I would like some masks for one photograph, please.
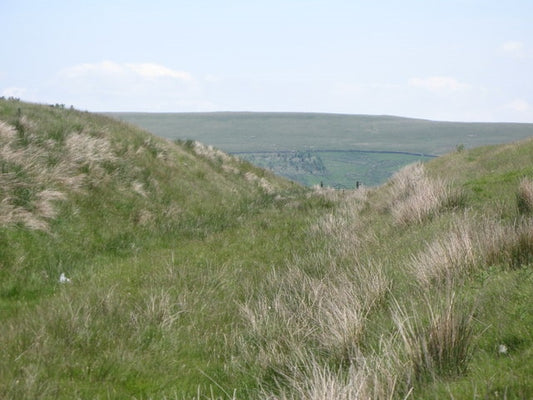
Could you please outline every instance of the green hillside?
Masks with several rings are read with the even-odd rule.
[[[397,172],[384,186],[341,191],[299,186],[213,148],[193,141],[168,141],[111,118],[60,108],[0,99],[0,399],[317,399],[494,398],[521,399],[533,397],[533,308],[533,140],[455,151],[424,164],[414,163]]]
[[[172,139],[191,139],[212,145],[227,152],[233,153],[261,167],[270,169],[280,175],[309,186],[321,183],[327,186],[352,189],[358,181],[370,186],[382,184],[398,169],[413,162],[428,160],[423,155],[441,155],[454,150],[458,147],[470,148],[513,141],[533,136],[533,124],[499,123],[472,123],[444,122],[385,116],[297,113],[111,113],[110,115],[142,127],[157,135]],[[297,156],[302,153],[317,161],[322,168],[316,168],[316,162],[311,164]]]

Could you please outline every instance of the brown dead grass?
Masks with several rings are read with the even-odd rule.
[[[523,178],[519,185],[517,196],[517,200],[519,211],[523,214],[529,214],[533,213],[533,179]]]
[[[0,120],[0,160],[2,168],[0,175],[0,224],[5,225],[21,224],[32,230],[48,230],[48,221],[56,217],[57,213],[55,204],[67,198],[66,192],[81,190],[89,174],[80,169],[84,168],[99,177],[105,174],[102,163],[115,161],[116,157],[108,139],[104,137],[95,137],[85,133],[72,133],[66,136],[64,143],[51,140],[41,140],[36,123],[23,116],[18,123],[24,130],[24,141],[21,143],[21,136],[15,127]]]
[[[390,190],[389,204],[389,208],[396,223],[402,225],[407,225],[413,223],[419,223],[428,218],[435,215],[449,204],[453,202],[459,195],[451,190],[449,183],[441,179],[428,177],[425,171],[424,165],[420,163],[415,163],[405,167],[393,175],[390,181],[389,192]]]
[[[533,262],[533,218],[523,218],[511,224],[506,225],[493,219],[486,217],[479,220],[474,216],[465,214],[455,221],[448,234],[427,244],[425,249],[412,258],[410,268],[415,278],[425,287],[429,287],[434,283],[452,280],[489,265],[500,265],[513,268]]]

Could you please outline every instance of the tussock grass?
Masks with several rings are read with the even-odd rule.
[[[408,381],[420,381],[428,378],[435,379],[442,376],[453,375],[457,376],[465,372],[472,354],[473,326],[472,328],[473,310],[465,310],[463,306],[456,304],[456,296],[454,292],[448,292],[445,299],[435,307],[433,301],[426,297],[424,316],[414,308],[411,313],[396,302],[393,307],[392,316],[403,344],[408,363],[406,372],[408,376]]]
[[[290,370],[290,374],[283,375],[284,385],[278,385],[276,392],[264,389],[261,394],[261,398],[272,400],[286,400],[307,399],[314,400],[337,399],[341,400],[358,399],[393,399],[396,392],[396,377],[392,375],[386,370],[374,359],[366,359],[361,355],[358,359],[356,364],[351,364],[347,369],[335,368],[316,360],[310,353]]]
[[[396,375],[384,366],[382,358],[364,356],[360,350],[361,342],[366,334],[368,316],[382,305],[388,295],[391,283],[381,265],[356,261],[359,249],[373,238],[362,232],[362,227],[358,222],[360,211],[367,206],[368,191],[364,190],[341,193],[328,189],[316,188],[312,195],[336,203],[334,209],[320,218],[309,228],[315,239],[308,244],[313,247],[325,239],[327,243],[325,253],[309,251],[305,256],[292,257],[286,269],[274,269],[265,279],[266,284],[261,291],[241,305],[241,313],[248,333],[238,338],[237,342],[245,364],[257,371],[258,376],[270,383],[262,387],[261,397],[274,399],[339,398],[390,398],[395,389]]]
[[[533,179],[523,178],[520,182],[517,195],[517,203],[519,211],[523,214],[529,214],[533,213]]]
[[[533,263],[533,218],[520,218],[512,224],[505,226],[496,226],[492,228],[489,226],[485,233],[484,238],[488,238],[480,246],[484,255],[484,260],[486,265],[503,265],[512,268],[519,268]]]
[[[450,184],[440,178],[428,178],[423,163],[416,163],[407,166],[394,174],[390,180],[390,199],[389,207],[396,223],[403,225],[407,225],[411,223],[419,223],[428,218],[435,215],[444,208],[456,204],[460,198],[460,194],[451,190]]]
[[[256,363],[263,369],[278,368],[282,371],[287,367],[287,360],[300,357],[309,347],[315,348],[318,353],[325,353],[342,360],[349,360],[357,349],[365,328],[365,321],[369,312],[386,294],[388,282],[380,272],[379,267],[367,266],[359,266],[351,274],[337,270],[331,271],[323,278],[315,278],[303,272],[301,268],[290,268],[284,273],[274,272],[266,278],[276,291],[272,297],[263,297],[242,305],[242,312],[251,334],[250,342],[254,343],[248,351],[250,361]]]
[[[463,222],[457,222],[451,229],[449,233],[428,244],[423,251],[412,258],[411,267],[414,276],[423,286],[427,286],[436,281],[453,280],[453,278],[476,267],[480,260],[480,255],[473,234],[472,228]]]
[[[365,188],[346,192],[342,194],[338,191],[327,188],[316,187],[314,195],[321,197],[336,204],[335,209],[321,217],[311,229],[319,236],[323,236],[327,237],[332,246],[331,251],[342,256],[354,256],[362,244],[373,240],[372,232],[363,225],[363,221],[359,216],[362,209],[368,206],[368,197],[370,190]]]
[[[473,271],[497,264],[513,268],[530,263],[533,259],[533,220],[521,218],[512,224],[506,224],[484,217],[478,220],[472,215],[463,214],[453,225],[447,235],[430,242],[422,252],[413,257],[410,267],[414,276],[423,286],[428,287],[435,282],[451,281]]]
[[[20,223],[31,229],[48,231],[49,221],[57,215],[55,204],[60,200],[67,200],[66,192],[78,190],[83,186],[90,170],[93,184],[97,184],[107,174],[102,164],[117,161],[109,140],[105,137],[94,137],[88,134],[75,132],[61,136],[60,140],[44,139],[39,133],[38,125],[25,116],[18,121],[17,126],[12,126],[5,122],[0,122],[0,157],[4,169],[0,175],[0,183],[2,187],[2,211],[0,220],[3,225],[11,225]]]

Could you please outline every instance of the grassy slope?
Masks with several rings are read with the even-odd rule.
[[[533,386],[530,378],[533,374],[533,365],[531,361],[533,354],[533,310],[528,304],[533,297],[533,239],[532,210],[522,214],[517,207],[518,188],[522,179],[533,180],[533,140],[529,139],[506,145],[482,147],[467,151],[455,152],[428,163],[428,173],[434,177],[447,180],[462,193],[461,205],[449,215],[444,214],[424,224],[423,235],[419,240],[427,241],[432,237],[441,238],[447,233],[440,228],[450,217],[455,225],[474,225],[474,231],[488,225],[488,231],[479,240],[482,253],[496,253],[476,260],[466,275],[455,278],[454,289],[473,309],[473,323],[472,357],[465,375],[442,379],[438,379],[425,390],[421,390],[421,397],[490,398],[529,398],[533,396]],[[525,222],[525,228],[519,244],[513,242],[509,247],[501,244],[502,238],[496,239],[498,226],[516,226]],[[433,297],[439,292],[439,285],[427,288]],[[501,344],[509,350],[505,354],[499,352]],[[513,262],[514,257],[518,258],[518,262]]]
[[[311,192],[218,152],[189,142],[175,144],[101,116],[4,100],[0,104],[0,152],[2,166],[0,248],[0,398],[195,398],[199,392],[208,397],[235,397],[321,398],[354,398],[356,392],[369,398],[402,397],[409,393],[416,398],[502,398],[527,398],[532,396],[533,313],[529,302],[533,296],[531,216],[517,208],[517,188],[522,177],[533,178],[533,141],[453,153],[428,163],[424,174],[407,170],[410,184],[401,186],[399,177],[377,190]],[[428,244],[444,240],[463,223],[473,232],[505,230],[507,239],[476,236],[471,264],[459,245],[454,251],[460,255],[442,279],[428,257],[422,267],[413,262],[428,253]],[[412,218],[419,189],[436,186],[440,179],[448,179],[440,202]],[[431,328],[433,319],[440,332],[452,332],[436,347],[466,356],[437,357],[427,348],[434,340]],[[67,285],[57,282],[62,271],[72,280]],[[506,354],[497,351],[502,344],[508,348]],[[445,300],[454,292],[451,308]],[[468,329],[460,331],[462,316]]]
[[[0,112],[2,122],[2,226],[0,230],[0,310],[2,317],[2,367],[1,397],[70,396],[77,391],[84,397],[103,396],[108,392],[122,396],[137,394],[171,392],[175,388],[195,394],[198,384],[211,382],[198,372],[221,362],[209,346],[222,347],[221,340],[204,337],[213,325],[224,331],[233,323],[234,315],[227,307],[245,288],[240,278],[274,264],[291,241],[292,232],[300,230],[301,220],[287,218],[285,191],[300,193],[300,189],[261,170],[212,150],[190,144],[180,146],[152,136],[130,126],[97,115],[2,100]],[[59,285],[58,279],[63,271],[73,282],[68,286]],[[57,193],[46,202],[42,199],[50,192]],[[263,244],[263,236],[276,236]],[[170,308],[164,311],[157,309],[165,305]],[[52,207],[56,212],[42,212]]]

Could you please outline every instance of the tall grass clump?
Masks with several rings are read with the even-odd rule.
[[[517,195],[517,203],[520,214],[533,214],[533,179],[523,178],[520,182]]]
[[[374,241],[373,232],[365,227],[363,221],[360,217],[361,210],[368,205],[368,198],[370,189],[362,188],[342,193],[338,191],[327,188],[321,188],[317,187],[313,194],[332,202],[335,206],[330,212],[326,213],[318,219],[311,229],[319,238],[326,237],[330,246],[330,251],[342,257],[354,257],[357,253],[361,246],[365,243]]]
[[[424,220],[438,213],[442,209],[458,203],[460,199],[460,194],[452,190],[449,183],[442,179],[428,177],[423,164],[419,162],[407,166],[394,174],[389,183],[390,198],[389,203],[389,208],[396,223],[402,225],[407,225],[413,223],[420,223]]]
[[[426,244],[425,249],[411,257],[410,269],[418,282],[427,287],[434,283],[449,281],[465,276],[469,273],[491,265],[500,265],[505,267],[514,268],[531,263],[533,259],[533,218],[521,218],[511,223],[506,223],[487,217],[478,218],[474,215],[465,213],[453,223],[447,234]]]
[[[378,266],[361,265],[349,272],[336,268],[327,272],[323,277],[312,276],[299,267],[290,267],[285,271],[274,271],[267,277],[268,287],[256,299],[251,299],[241,306],[243,318],[249,333],[242,341],[241,346],[244,351],[244,358],[264,372],[286,373],[295,360],[299,360],[311,349],[319,355],[340,363],[350,363],[357,353],[359,345],[365,331],[365,324],[368,314],[386,295],[389,283]]]
[[[359,355],[356,362],[352,363],[348,368],[341,368],[332,366],[319,361],[313,354],[307,354],[305,358],[294,364],[288,373],[284,375],[274,388],[263,388],[260,394],[261,398],[271,400],[324,400],[328,399],[343,400],[361,399],[390,400],[397,394],[397,378],[388,367],[382,364],[378,357],[366,357]]]
[[[47,138],[39,131],[38,124],[24,115],[14,127],[0,120],[0,158],[2,162],[2,174],[0,174],[0,183],[2,187],[2,196],[0,220],[4,225],[21,224],[33,230],[48,231],[49,223],[56,216],[58,201],[67,199],[67,193],[78,191],[89,184],[97,185],[104,182],[109,175],[104,167],[118,160],[106,135],[86,132],[69,132],[55,138]],[[24,141],[19,140],[22,131],[24,135]]]
[[[392,316],[402,342],[407,362],[407,381],[418,382],[443,376],[456,376],[465,373],[472,353],[473,329],[472,325],[473,317],[473,310],[469,310],[457,302],[455,292],[449,291],[441,304],[434,306],[432,300],[426,298],[424,309],[420,311],[413,307],[411,312],[405,307],[396,302],[393,307]]]
[[[473,236],[473,232],[470,226],[464,220],[455,223],[447,234],[427,244],[425,249],[418,254],[413,256],[410,267],[417,281],[424,286],[428,286],[434,282],[439,282],[447,280],[452,280],[458,275],[473,269],[479,262],[480,256],[476,240]]]
[[[480,246],[484,256],[484,261],[485,265],[502,265],[511,268],[515,268],[533,263],[533,218],[520,218],[511,224],[504,226],[502,225],[492,224],[485,228],[483,238],[484,239]]]

